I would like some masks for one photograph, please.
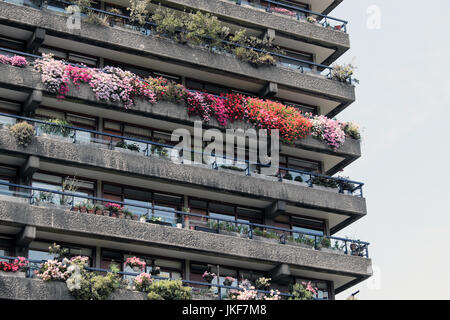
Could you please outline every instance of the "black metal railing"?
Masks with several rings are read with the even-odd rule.
[[[282,244],[298,245],[312,249],[321,250],[329,250],[333,252],[369,258],[368,251],[369,242],[325,235],[313,232],[303,231],[249,222],[241,219],[230,219],[199,214],[184,211],[180,211],[155,205],[131,203],[126,201],[120,201],[91,196],[84,194],[16,184],[0,180],[0,186],[7,186],[8,190],[0,189],[0,194],[27,199],[27,202],[33,205],[45,205],[58,206],[57,201],[63,209],[74,210],[77,204],[84,203],[91,206],[95,211],[95,204],[103,203],[110,204],[116,204],[123,207],[138,210],[143,222],[161,224],[172,227],[187,228],[200,231],[246,237],[254,240],[256,236],[260,240],[269,239],[274,242]],[[112,217],[113,210],[107,214]],[[105,210],[100,214],[105,215]]]
[[[302,73],[307,72],[312,72],[318,74],[323,74],[326,78],[333,79],[333,67],[306,60],[300,59],[283,54],[266,50],[240,44],[225,40],[221,40],[219,41],[225,45],[235,47],[241,47],[246,49],[250,49],[256,52],[262,53],[266,53],[283,60],[293,62],[291,63],[280,63],[284,66],[301,71]],[[91,10],[93,12],[113,18],[109,23],[113,27],[115,23],[115,19],[121,19],[125,24],[134,29],[140,30],[144,34],[150,36],[153,32],[152,30],[157,27],[157,24],[151,21],[147,21],[142,25],[138,25],[132,21],[132,19],[128,16],[86,6],[81,5],[81,7]],[[67,6],[76,4],[71,2],[62,0],[36,0],[37,5],[25,5],[39,9],[45,8],[59,12]],[[21,5],[24,5],[24,3],[7,0],[10,2]],[[205,44],[209,43],[211,39],[205,36]],[[348,84],[352,84],[352,80],[350,77],[347,81]],[[176,32],[183,33],[188,32],[180,29]],[[321,14],[315,13],[317,15]]]
[[[314,188],[318,186],[329,186],[328,190],[355,196],[363,197],[363,189],[364,183],[337,177],[332,177],[316,173],[283,167],[271,167],[270,165],[243,159],[194,150],[190,150],[191,156],[194,155],[194,159],[189,160],[180,154],[185,151],[179,147],[167,144],[131,137],[113,134],[67,125],[58,124],[47,121],[3,113],[0,112],[0,117],[16,120],[25,121],[35,124],[36,135],[39,136],[45,134],[46,128],[53,126],[54,130],[49,130],[51,135],[62,136],[73,143],[86,143],[103,146],[110,149],[125,150],[117,146],[118,141],[128,141],[135,145],[136,152],[148,157],[157,156],[162,156],[178,163],[187,164],[196,164],[195,159],[195,154],[199,154],[202,160],[209,158],[209,163],[197,163],[217,170],[222,169],[230,168],[236,172],[240,172],[248,176],[256,175],[253,171],[263,172],[267,168],[275,169],[276,178],[279,182],[294,180],[296,184]],[[287,173],[291,174],[291,179],[285,178]],[[87,133],[88,137],[82,135]]]

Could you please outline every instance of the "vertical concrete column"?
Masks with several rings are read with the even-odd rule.
[[[94,196],[99,197],[101,198],[102,196],[102,180],[97,180],[96,185],[96,195]]]
[[[31,242],[35,240],[36,236],[36,227],[27,225],[20,231],[16,237],[15,250],[15,255],[17,256],[21,256],[28,257],[29,246]]]
[[[101,264],[101,247],[97,246],[95,252],[95,256],[94,267],[99,268],[100,268]]]
[[[189,206],[189,199],[187,195],[184,195],[183,200],[183,206],[184,208],[188,208]],[[183,217],[184,221],[184,227],[185,229],[189,229],[189,216],[185,216]]]
[[[98,66],[99,68],[103,68],[105,66],[104,63],[104,58],[102,57],[99,58]]]
[[[185,76],[181,76],[181,84],[184,86],[186,86],[186,77]]]
[[[185,276],[185,280],[189,280],[191,279],[190,270],[190,260],[185,260],[184,270]]]

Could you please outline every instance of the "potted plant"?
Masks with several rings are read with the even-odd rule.
[[[98,215],[103,215],[103,213],[104,207],[102,205],[96,204],[94,207],[95,214]]]
[[[75,212],[79,212],[80,209],[79,204],[75,204],[74,206],[73,204],[71,211]]]
[[[233,283],[236,279],[230,276],[228,276],[224,278],[223,285],[228,286],[232,286]]]
[[[90,203],[89,202],[86,206],[86,209],[89,214],[94,214],[94,205]]]
[[[139,218],[139,216],[135,214],[132,214],[131,216],[132,220],[137,221]]]
[[[265,230],[255,229],[253,231],[253,239],[265,242],[274,243],[280,243],[280,235],[277,234],[277,233]]]
[[[119,210],[121,210],[124,208],[119,204],[110,202],[105,205],[105,208],[110,211],[111,216],[116,217],[118,214]]]
[[[333,179],[321,176],[314,176],[312,179],[313,187],[316,189],[332,192],[338,193],[339,191],[337,182]]]
[[[12,262],[6,261],[0,261],[0,274],[6,276],[12,276],[16,277],[25,278],[26,276],[26,271],[28,267],[29,263],[27,259],[24,257],[17,257],[19,258],[13,260]]]
[[[202,277],[206,282],[211,283],[212,283],[212,281],[216,278],[216,274],[209,271],[205,271],[203,275],[202,276]]]
[[[123,219],[128,215],[130,215],[133,213],[127,208],[121,208],[123,209],[119,209],[118,214],[118,218]]]
[[[133,269],[133,271],[138,272],[143,271],[146,265],[145,261],[143,261],[136,257],[131,257],[133,258],[127,258],[125,264]]]
[[[81,214],[82,213],[86,213],[87,211],[87,204],[89,204],[85,201],[83,201],[78,204]]]

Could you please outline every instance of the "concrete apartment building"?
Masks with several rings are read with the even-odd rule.
[[[63,100],[43,84],[41,74],[30,66],[22,67],[0,63],[0,255],[41,260],[49,259],[48,247],[55,242],[69,248],[71,254],[89,256],[91,267],[107,269],[112,261],[121,263],[122,271],[128,271],[123,264],[126,258],[136,256],[146,260],[148,271],[158,266],[162,277],[203,282],[202,275],[206,269],[220,275],[213,283],[221,284],[225,276],[243,279],[254,280],[262,276],[272,278],[272,288],[288,293],[290,284],[310,281],[318,290],[317,299],[334,299],[336,295],[371,276],[371,261],[368,254],[368,244],[355,239],[340,239],[332,236],[367,214],[361,183],[332,177],[361,156],[360,141],[349,138],[337,150],[311,136],[280,145],[280,170],[277,176],[263,176],[257,166],[234,160],[218,160],[212,165],[174,162],[166,156],[172,131],[180,127],[192,132],[198,116],[191,116],[182,104],[162,100],[153,104],[137,99],[134,106],[125,109],[120,102],[98,100],[89,85],[71,86]],[[216,0],[161,0],[161,5],[179,12],[199,10],[215,16],[233,32],[244,27],[249,34],[259,38],[268,37],[284,52],[277,56],[277,65],[257,67],[230,54],[225,54],[153,35],[146,27],[127,28],[128,0],[97,1],[92,7],[110,20],[107,26],[81,20],[81,28],[68,28],[67,1],[8,0],[0,2],[0,55],[22,55],[31,63],[47,52],[70,63],[96,68],[115,66],[144,77],[164,77],[193,91],[208,92],[215,95],[235,93],[276,101],[296,108],[300,111],[333,118],[355,101],[355,86],[327,77],[330,66],[350,48],[347,22],[332,17],[332,11],[342,0],[283,0],[274,1]],[[8,277],[0,273],[0,299],[67,299],[71,296],[57,283],[45,283],[37,279]],[[36,126],[52,119],[64,119],[71,124],[70,135],[63,138],[40,132],[26,148],[18,144],[7,127],[25,119]],[[132,214],[123,218],[73,211],[73,205],[82,202],[104,205],[111,201],[127,208]],[[77,195],[68,202],[61,201],[63,185],[69,177],[77,180]],[[137,152],[119,148],[116,144],[122,140],[140,146]],[[204,129],[226,130],[217,120],[202,123]],[[334,189],[313,184],[317,177],[335,182]],[[250,128],[248,123],[238,121],[226,124],[228,128]],[[116,299],[140,299],[134,292]],[[287,171],[294,178],[299,176],[303,179],[285,179]],[[323,245],[322,239],[329,239],[330,243]],[[151,4],[151,12],[157,5]]]

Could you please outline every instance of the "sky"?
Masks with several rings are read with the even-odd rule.
[[[362,130],[362,157],[346,168],[341,174],[365,183],[364,193],[367,203],[367,216],[341,231],[336,235],[352,237],[370,242],[369,251],[375,272],[373,277],[338,295],[336,299],[343,299],[360,289],[357,299],[450,299],[450,198],[450,173],[445,166],[450,164],[449,122],[450,114],[450,29],[449,24],[450,0],[436,0],[424,2],[414,0],[345,0],[329,15],[349,21],[348,30],[350,35],[351,49],[336,62],[341,63],[353,62],[357,67],[355,77],[361,81],[356,90],[356,101],[336,117],[341,120],[358,122]],[[376,9],[380,14],[376,20]]]

